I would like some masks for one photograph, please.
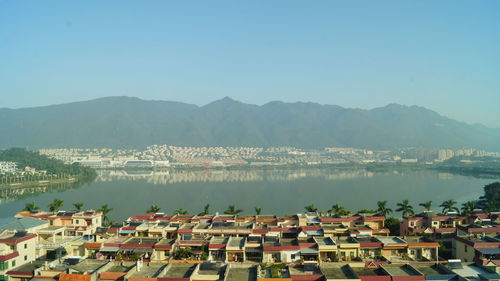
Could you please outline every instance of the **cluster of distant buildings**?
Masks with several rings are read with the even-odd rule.
[[[284,280],[392,281],[409,280],[500,280],[500,219],[498,214],[474,214],[466,216],[433,214],[429,212],[407,218],[401,223],[401,236],[391,236],[385,225],[385,217],[374,214],[360,214],[345,216],[311,213],[296,214],[287,216],[209,214],[191,215],[156,213],[133,215],[123,222],[104,227],[102,212],[91,211],[21,212],[14,218],[0,221],[0,280],[69,280],[128,280],[132,281],[219,280],[257,280],[261,281]],[[441,253],[450,250],[452,257],[443,260]],[[445,249],[447,243],[452,245]]]
[[[39,153],[70,163],[78,163],[96,168],[143,168],[177,166],[208,166],[255,165],[311,165],[357,163],[423,163],[430,164],[437,162],[444,161],[457,156],[478,157],[488,156],[500,158],[500,153],[490,152],[473,149],[463,149],[453,150],[449,149],[433,150],[418,148],[410,148],[397,151],[382,151],[351,148],[329,147],[322,149],[303,149],[292,147],[273,147],[269,148],[255,147],[185,147],[165,145],[151,145],[144,150],[128,149],[82,149],[78,148],[62,149],[41,149]]]
[[[37,171],[35,168],[27,166],[21,169],[17,167],[17,163],[9,161],[0,161],[0,175],[13,174],[20,175],[31,174],[40,173],[44,173],[47,171]]]

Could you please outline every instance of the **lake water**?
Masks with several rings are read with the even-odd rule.
[[[23,208],[27,202],[34,202],[44,209],[55,197],[65,201],[64,209],[71,209],[74,202],[83,202],[86,208],[97,208],[104,204],[109,204],[113,209],[109,216],[114,220],[122,220],[133,214],[142,214],[151,204],[157,204],[167,213],[182,207],[192,213],[199,213],[205,204],[210,204],[210,212],[222,212],[229,204],[234,204],[248,214],[253,213],[255,205],[262,208],[262,213],[282,215],[301,212],[306,205],[313,204],[321,210],[328,210],[333,204],[338,203],[350,210],[374,209],[378,200],[388,200],[390,208],[395,209],[397,203],[404,199],[409,199],[415,210],[419,211],[418,203],[430,200],[434,201],[435,210],[443,200],[453,199],[460,203],[477,198],[482,195],[482,186],[498,180],[451,174],[428,170],[408,171],[370,172],[363,170],[309,169],[297,169],[293,170],[259,170],[163,171],[159,172],[147,171],[99,171],[99,177],[93,182],[82,186],[62,185],[46,187],[7,189],[0,189],[0,218],[11,216]]]

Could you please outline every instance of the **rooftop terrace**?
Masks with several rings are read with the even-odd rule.
[[[321,271],[325,276],[328,279],[360,279],[349,265],[347,265],[325,264],[320,266]]]

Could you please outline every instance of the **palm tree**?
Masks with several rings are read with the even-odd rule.
[[[158,205],[154,204],[152,205],[151,205],[149,209],[145,212],[148,213],[156,213],[160,211],[161,209]]]
[[[109,208],[108,204],[104,204],[96,211],[98,211],[102,213],[103,223],[105,225],[110,225],[112,224],[108,216],[108,214],[114,209],[110,207]]]
[[[55,198],[49,205],[48,203],[49,211],[54,212],[58,212],[60,208],[64,205],[64,202],[62,200]]]
[[[204,207],[203,211],[200,213],[198,214],[201,216],[209,214],[209,212],[210,204],[206,204]]]
[[[377,209],[377,213],[380,215],[384,216],[384,217],[388,215],[388,214],[393,212],[393,210],[387,207],[387,200],[383,200],[385,201],[378,201],[377,204],[378,208]]]
[[[84,205],[84,203],[80,202],[76,202],[78,203],[74,203],[73,205],[77,211],[81,211]]]
[[[476,203],[473,201],[468,201],[462,204],[462,214],[465,215],[469,215],[474,211]]]
[[[254,207],[254,208],[256,215],[260,215],[262,210],[262,208],[258,207]]]
[[[29,202],[31,203],[26,203],[24,209],[23,207],[23,211],[27,211],[31,213],[32,213],[40,208],[35,204],[37,203],[33,202]]]
[[[338,204],[334,204],[330,210],[330,212],[334,215],[342,216],[349,215],[351,212],[346,209],[342,206]]]
[[[395,210],[398,212],[402,212],[402,216],[405,217],[411,216],[414,215],[413,206],[410,205],[409,200],[404,200],[400,203],[397,203],[398,209]]]
[[[430,210],[432,206],[432,201],[425,201],[427,202],[420,203],[419,206],[423,207],[424,211],[430,211]]]
[[[180,209],[176,209],[174,212],[175,215],[187,215],[188,213],[188,211],[183,209],[184,208],[178,208]]]
[[[456,211],[458,212],[460,210],[456,207],[455,206],[457,202],[452,199],[445,201],[439,206],[443,208],[442,211],[443,214],[446,214],[447,212]]]
[[[312,204],[304,207],[307,212],[316,212],[319,210],[313,205],[315,204]]]
[[[236,215],[244,211],[241,209],[236,209],[235,205],[233,204],[234,205],[230,205],[227,207],[229,208],[224,211],[225,214]]]

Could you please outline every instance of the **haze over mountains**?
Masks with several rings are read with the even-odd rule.
[[[203,106],[167,101],[152,101],[129,97],[108,97],[88,101],[40,107],[17,109],[0,109],[0,147],[54,148],[59,147],[84,147],[139,148],[154,144],[167,144],[179,146],[291,146],[306,148],[317,148],[337,146],[376,149],[394,149],[406,147],[443,148],[454,148],[471,147],[493,151],[500,151],[500,130],[456,121],[422,107],[393,104],[369,110],[345,108],[339,106],[310,103],[287,103],[276,101],[260,106],[238,102],[227,97]]]

